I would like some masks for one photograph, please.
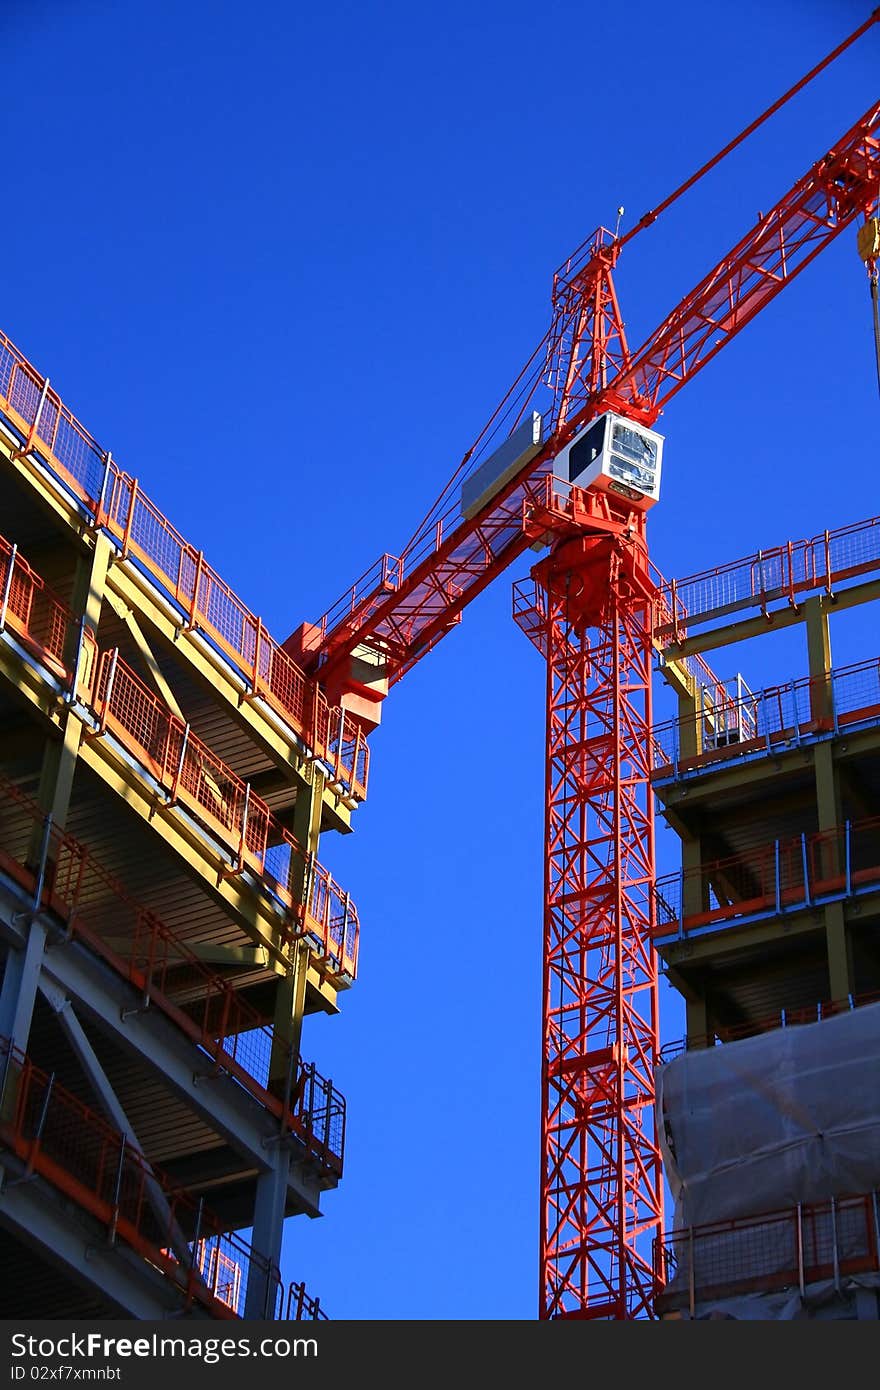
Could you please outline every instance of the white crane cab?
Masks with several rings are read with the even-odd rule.
[[[645,510],[653,506],[659,497],[663,436],[612,412],[607,412],[584,427],[554,458],[554,475],[562,481],[579,487],[605,491],[625,499],[638,509]]]

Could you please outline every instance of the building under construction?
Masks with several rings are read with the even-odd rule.
[[[302,1022],[315,1011],[336,1012],[357,971],[357,907],[320,863],[320,832],[345,830],[367,784],[367,750],[360,728],[327,701],[146,495],[95,443],[5,337],[0,342],[0,923],[3,945],[0,1247],[8,1270],[3,1313],[67,1316],[319,1317],[321,1303],[300,1285],[282,1286],[279,1265],[283,1219],[292,1214],[318,1215],[322,1194],[342,1177],[345,1099],[301,1049]]]
[[[880,905],[880,664],[876,656],[839,668],[832,661],[833,614],[880,599],[880,526],[874,518],[803,542],[781,545],[666,588],[658,644],[670,664],[709,652],[735,663],[738,642],[798,626],[803,638],[803,662],[771,687],[752,692],[741,675],[724,687],[707,682],[681,694],[679,717],[654,727],[652,782],[665,816],[681,838],[681,869],[657,882],[654,939],[668,977],[686,999],[687,1037],[681,1045],[668,1045],[657,1078],[657,1109],[664,1164],[675,1200],[674,1228],[663,1244],[663,1290],[655,1304],[662,1316],[877,1318],[880,1287],[880,1209],[877,1196],[880,1122],[873,1083],[880,1033],[880,962],[876,938]]]
[[[367,789],[368,739],[389,689],[454,628],[470,600],[532,550],[531,582],[515,587],[514,617],[547,663],[546,823],[543,948],[541,1318],[877,1317],[880,1285],[880,1129],[870,1083],[880,1023],[880,957],[873,939],[880,899],[880,666],[875,656],[839,669],[832,660],[833,614],[880,598],[880,527],[872,519],[667,583],[648,557],[646,515],[659,498],[663,440],[655,427],[664,405],[845,229],[856,237],[878,307],[880,106],[876,101],[732,248],[636,350],[628,344],[612,276],[622,248],[879,18],[880,11],[630,232],[599,230],[556,270],[550,330],[400,556],[384,555],[321,620],[278,642],[4,336],[0,342],[0,1250],[15,1273],[5,1316],[324,1318],[315,1293],[280,1276],[284,1218],[313,1215],[342,1176],[346,1103],[308,1054],[307,1014],[336,1011],[356,975],[359,923],[355,904],[321,863],[321,832],[346,833]],[[739,643],[797,626],[803,632],[803,664],[763,690],[714,675],[719,660],[737,670]],[[687,1002],[687,1039],[661,1048],[658,978],[661,969]],[[657,879],[653,850],[656,808],[681,837],[681,869]],[[678,695],[677,717],[657,724],[651,712],[657,669]]]

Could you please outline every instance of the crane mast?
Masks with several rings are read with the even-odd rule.
[[[846,227],[876,210],[880,176],[880,103],[875,103],[694,288],[635,352],[628,346],[612,277],[622,240],[601,228],[556,272],[552,327],[489,424],[514,431],[540,416],[540,431],[521,468],[506,471],[473,507],[462,508],[457,486],[481,461],[476,447],[400,558],[386,556],[316,625],[304,625],[285,644],[326,685],[327,693],[375,725],[383,693],[455,625],[468,603],[529,547],[547,551],[531,570],[532,586],[515,589],[514,616],[547,661],[547,706],[543,983],[541,1236],[539,1316],[629,1319],[650,1315],[659,1280],[656,1252],[663,1216],[661,1160],[654,1119],[654,1073],[659,1047],[657,963],[651,947],[654,833],[650,779],[651,675],[658,592],[647,548],[645,498],[634,491],[579,487],[557,462],[590,423],[608,411],[643,427],[655,423],[665,404]],[[821,68],[880,16],[878,11],[824,62]]]

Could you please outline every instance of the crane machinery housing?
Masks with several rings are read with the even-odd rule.
[[[279,643],[76,418],[9,340],[0,337],[0,694],[7,737],[0,747],[0,925],[2,929],[0,1144],[6,1173],[0,1245],[23,1271],[16,1297],[24,1314],[46,1280],[67,1316],[324,1317],[319,1300],[279,1274],[284,1216],[314,1214],[342,1174],[345,1100],[301,1053],[306,1015],[334,1011],[357,974],[357,907],[317,858],[321,832],[347,829],[367,790],[370,736],[389,690],[457,624],[469,602],[529,549],[536,554],[529,581],[514,586],[514,617],[547,663],[539,1317],[589,1319],[788,1315],[817,1306],[829,1279],[843,1316],[877,1316],[880,1251],[874,1106],[849,1073],[879,1038],[880,963],[868,929],[880,911],[880,832],[866,809],[880,757],[876,662],[842,674],[830,666],[829,609],[875,599],[880,550],[873,521],[667,584],[649,558],[646,517],[659,498],[665,440],[655,427],[666,403],[841,233],[856,225],[876,304],[880,179],[880,103],[873,103],[677,305],[637,349],[628,344],[613,277],[623,247],[880,19],[879,10],[627,234],[599,227],[555,272],[549,330],[399,557],[385,554],[324,616]],[[718,680],[703,653],[799,621],[806,626],[810,674],[790,697]],[[688,1047],[677,1057],[661,1054],[657,961],[688,1002]],[[782,1164],[784,1096],[794,1089],[809,1116],[797,1171]],[[658,882],[654,846],[655,804],[682,838],[682,871]],[[651,710],[656,664],[679,698],[678,718],[656,726]],[[769,1114],[754,1116],[757,1078],[778,1077]],[[78,1235],[103,1230],[108,1256],[90,1262]],[[673,1230],[664,1236],[664,1170],[676,1202]],[[816,1134],[827,1135],[825,1168],[816,1162]],[[749,1181],[729,1184],[732,1163]]]

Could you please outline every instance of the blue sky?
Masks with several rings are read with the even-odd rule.
[[[593,5],[566,0],[449,3],[234,4],[229,0],[4,0],[0,23],[7,74],[1,327],[48,376],[67,402],[279,637],[320,614],[380,553],[403,544],[547,327],[552,269],[622,203],[625,228],[669,192],[869,15],[869,0],[744,0],[728,8],[687,1]],[[374,739],[371,794],[347,841],[324,840],[322,856],[355,896],[362,918],[361,977],[335,1020],[307,1020],[303,1048],[349,1097],[347,1176],[318,1221],[287,1223],[284,1274],[306,1280],[336,1319],[533,1318],[536,1309],[544,675],[539,658],[510,619],[510,580],[527,573],[526,559],[473,604],[461,626],[393,691]],[[650,519],[653,557],[665,574],[678,575],[874,514],[877,396],[866,278],[848,231],[675,399],[657,425],[666,437],[663,498]],[[622,255],[616,284],[634,346],[876,98],[880,26]],[[804,674],[805,659],[795,644],[747,653],[750,685]],[[863,624],[847,621],[834,660],[854,660],[875,650]],[[664,988],[664,1036],[682,1032],[680,1010]],[[660,866],[673,866],[670,832],[660,835]]]

